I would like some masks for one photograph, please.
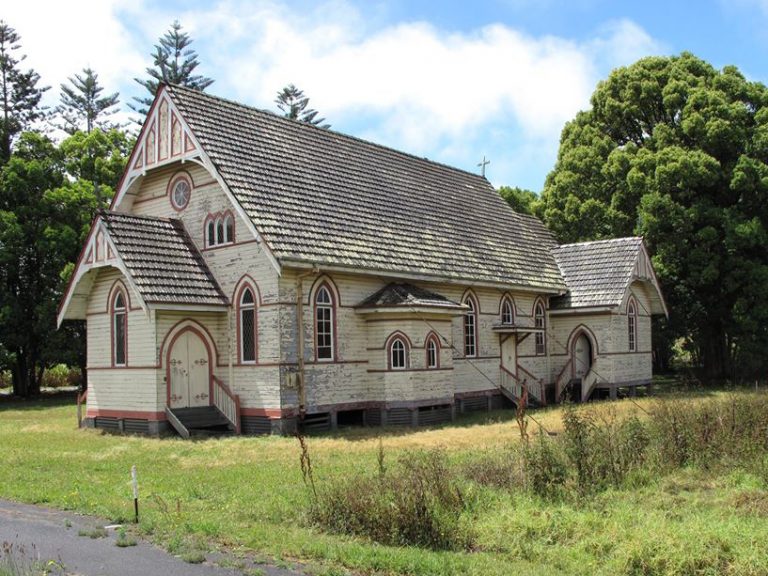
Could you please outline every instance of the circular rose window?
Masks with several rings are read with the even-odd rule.
[[[191,194],[191,187],[188,181],[184,178],[179,178],[173,183],[171,191],[171,201],[173,206],[178,210],[184,209],[188,204]]]

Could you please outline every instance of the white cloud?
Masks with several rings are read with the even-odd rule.
[[[128,0],[101,0],[94,2],[89,0],[26,1],[5,2],[2,18],[20,34],[22,48],[20,52],[29,55],[24,64],[35,69],[42,76],[41,84],[52,86],[46,99],[58,101],[59,85],[88,65],[98,73],[100,81],[108,91],[116,91],[126,76],[133,77],[143,71],[143,59],[137,46],[115,14],[115,10],[125,4]]]
[[[470,31],[446,31],[426,22],[403,22],[385,25],[365,19],[361,12],[346,0],[333,0],[309,9],[291,7],[279,0],[221,0],[211,5],[135,0],[65,1],[9,2],[2,16],[19,31],[29,64],[39,71],[45,84],[53,86],[48,98],[58,99],[58,85],[86,65],[95,68],[107,90],[121,90],[124,104],[142,91],[131,79],[144,74],[154,42],[177,17],[195,41],[192,47],[200,53],[200,73],[217,79],[210,92],[273,110],[276,91],[291,81],[311,96],[311,104],[336,127],[371,140],[473,169],[484,153],[492,156],[492,174],[508,174],[524,157],[553,161],[562,125],[587,105],[596,82],[612,68],[659,51],[659,45],[640,26],[626,19],[605,24],[590,40],[578,41],[552,36],[532,36],[507,24],[495,23]]]

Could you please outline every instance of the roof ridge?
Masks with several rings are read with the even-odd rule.
[[[156,221],[168,223],[174,224],[173,223],[181,220],[167,217],[147,215],[140,215],[128,212],[123,212],[106,209],[97,209],[97,215],[102,216],[113,217],[117,216],[118,217],[131,218],[141,220]]]
[[[581,246],[593,244],[603,244],[620,242],[630,240],[640,241],[642,242],[644,238],[641,236],[628,236],[626,237],[604,239],[585,241],[563,244],[561,244],[553,248],[553,250],[557,250],[562,248],[574,246]]]
[[[484,182],[493,189],[493,187],[485,177],[457,167],[401,150],[336,130],[322,128],[312,124],[284,117],[272,111],[219,96],[192,89],[181,85],[169,83],[165,84],[171,91],[178,90],[192,94],[197,97],[201,96],[253,112],[265,115],[270,118],[288,123],[301,129],[311,129],[326,134],[331,134],[355,141],[380,149],[384,150],[428,164],[437,166],[470,176]]]

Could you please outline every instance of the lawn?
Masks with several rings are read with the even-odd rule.
[[[295,438],[249,437],[191,441],[107,435],[93,430],[77,430],[75,406],[48,401],[37,404],[0,403],[0,435],[4,445],[0,461],[0,497],[103,516],[112,521],[129,521],[133,513],[130,474],[132,464],[138,467],[141,507],[140,531],[179,555],[198,549],[221,548],[277,561],[299,559],[314,566],[315,573],[471,574],[498,575],[523,571],[527,574],[768,574],[768,490],[766,474],[737,468],[711,470],[689,466],[661,476],[639,476],[618,489],[611,489],[580,499],[543,500],[524,490],[505,490],[470,484],[468,489],[477,503],[472,521],[477,535],[473,550],[466,552],[437,552],[409,547],[382,546],[354,537],[325,534],[307,522],[308,493],[299,466],[299,447]],[[405,451],[443,447],[457,466],[478,454],[498,451],[521,440],[512,410],[472,416],[447,427],[425,430],[391,430],[363,429],[308,439],[316,483],[321,486],[332,479],[377,470],[380,442],[389,463]],[[656,400],[645,398],[597,404],[589,408],[610,418],[643,417]],[[562,409],[547,409],[530,414],[551,433],[562,431]],[[532,421],[529,431],[535,435],[537,424]]]

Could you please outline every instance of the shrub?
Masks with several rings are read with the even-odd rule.
[[[547,498],[561,498],[565,493],[564,489],[569,477],[567,461],[560,443],[551,439],[542,432],[534,441],[524,447],[522,452],[526,482],[530,490],[536,495]]]
[[[64,364],[58,364],[44,371],[41,384],[42,387],[51,388],[58,388],[66,386],[76,386],[80,384],[81,380],[81,374],[79,369],[70,367]]]
[[[416,546],[440,550],[457,550],[471,548],[473,537],[464,518],[470,508],[457,476],[448,463],[443,450],[433,450],[426,452],[408,452],[399,459],[397,467],[384,468],[380,465],[375,476],[362,475],[346,479],[333,480],[326,488],[318,488],[316,498],[311,509],[311,519],[324,528],[334,532],[364,536],[382,544]]]

